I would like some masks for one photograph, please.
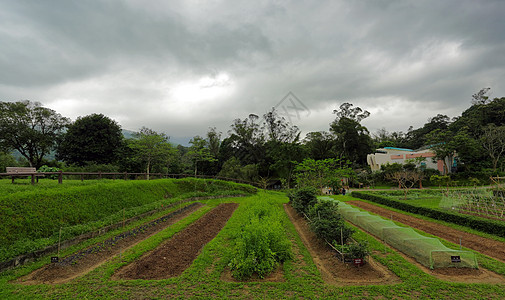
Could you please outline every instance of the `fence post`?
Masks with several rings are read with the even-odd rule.
[[[61,170],[59,171],[58,182],[60,184],[62,184],[63,176],[62,175],[62,171]]]
[[[99,174],[99,178],[101,181],[102,177],[102,173],[100,170]]]
[[[127,178],[127,172],[124,172],[124,179],[126,182]]]

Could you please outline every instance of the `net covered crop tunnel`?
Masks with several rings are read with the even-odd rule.
[[[458,250],[451,249],[443,245],[439,239],[424,236],[418,233],[409,227],[402,227],[395,224],[392,220],[388,220],[376,215],[372,215],[368,212],[359,210],[359,209],[340,201],[327,197],[320,197],[320,199],[331,200],[337,202],[339,211],[346,220],[361,228],[379,238],[384,242],[408,255],[423,265],[431,269],[440,268],[478,268],[478,264],[474,253],[470,251]]]

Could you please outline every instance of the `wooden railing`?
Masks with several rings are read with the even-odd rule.
[[[132,180],[145,179],[143,180],[166,178],[184,178],[188,177],[208,179],[215,179],[247,184],[260,187],[259,183],[239,179],[216,176],[203,175],[181,174],[153,173],[141,173],[119,172],[68,172],[61,171],[57,172],[21,172],[13,174],[11,173],[0,173],[0,177],[8,176],[12,178],[14,184],[14,177],[23,177],[21,176],[31,177],[31,183],[35,184],[40,177],[51,176],[57,176],[59,185],[63,183],[63,176],[70,176],[79,177],[81,181],[85,181],[85,177],[96,177],[97,179],[110,178],[115,179]]]

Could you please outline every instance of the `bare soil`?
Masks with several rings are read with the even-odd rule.
[[[496,259],[505,262],[505,243],[473,234],[462,231],[443,225],[418,218],[400,213],[361,201],[356,200],[345,202],[387,218],[392,216],[393,220],[442,238],[458,245],[461,237],[462,246],[472,249]]]
[[[159,218],[164,220],[157,223],[136,234],[129,235],[118,240],[112,244],[106,244],[105,248],[103,243],[97,244],[70,256],[77,257],[77,259],[72,259],[70,263],[65,263],[65,260],[71,257],[63,258],[61,263],[50,264],[27,275],[18,279],[18,283],[29,285],[36,284],[57,284],[64,283],[83,275],[91,271],[112,258],[143,240],[159,232],[165,228],[183,219],[204,205],[200,203],[195,204],[177,211],[173,212],[165,217]]]
[[[134,262],[118,270],[112,279],[135,279],[158,280],[178,276],[192,264],[199,254],[202,248],[218,234],[225,225],[239,204],[236,203],[224,203],[211,210],[184,230],[178,233],[152,251],[146,254]]]
[[[498,248],[498,244],[504,247],[505,245],[500,242],[457,230],[446,226],[403,214],[371,204],[356,200],[345,202],[390,219],[391,215],[394,220],[409,226],[437,236],[455,243],[459,243],[459,237],[465,237],[463,245],[468,248],[470,248],[482,253],[485,251],[491,251],[494,247]],[[495,283],[505,284],[505,277],[483,268],[476,269],[466,268],[443,268],[431,270],[420,264],[412,258],[398,251],[402,256],[425,272],[438,278],[445,281],[468,283]],[[473,236],[479,238],[477,241],[472,241]],[[499,251],[503,253],[503,248]],[[494,255],[486,254],[492,257]],[[469,246],[470,243],[473,247]]]
[[[402,282],[399,278],[385,267],[370,257],[365,265],[360,267],[356,267],[351,264],[341,262],[336,256],[336,252],[318,238],[315,235],[310,229],[305,219],[301,216],[289,205],[285,204],[284,208],[295,227],[305,246],[308,250],[312,257],[314,262],[321,273],[324,281],[329,284],[342,286],[351,285],[367,285],[394,284]]]

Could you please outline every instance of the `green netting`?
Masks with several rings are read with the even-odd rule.
[[[474,253],[469,251],[455,250],[449,248],[443,245],[439,239],[424,236],[418,233],[411,228],[398,226],[394,222],[358,209],[347,204],[328,197],[321,197],[321,199],[331,200],[338,202],[339,211],[346,220],[362,228],[366,231],[380,238],[385,242],[402,252],[412,257],[425,266],[431,268],[445,268],[449,267],[468,268],[478,268],[477,260]]]

